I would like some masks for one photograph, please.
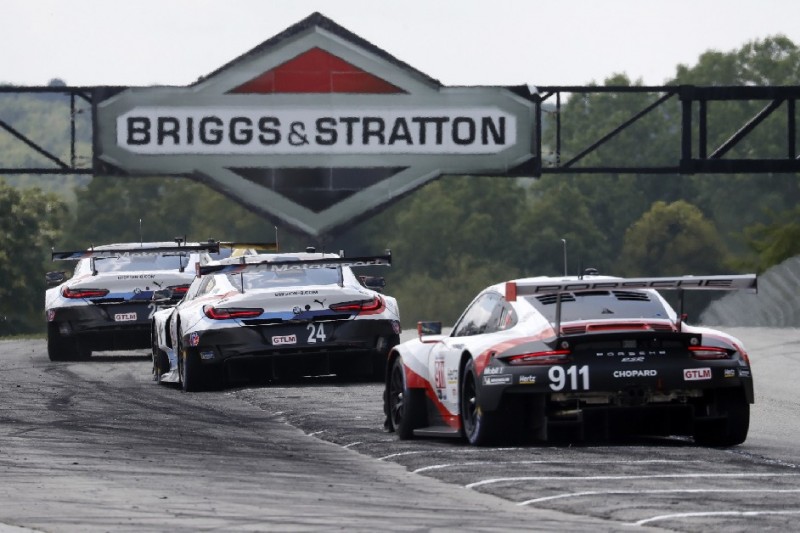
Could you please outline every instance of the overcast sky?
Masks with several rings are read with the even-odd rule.
[[[0,83],[43,86],[56,77],[71,85],[187,85],[317,11],[444,85],[583,85],[593,81],[600,83],[616,72],[649,85],[660,85],[672,78],[678,64],[694,65],[701,53],[710,49],[729,52],[750,41],[782,33],[800,45],[800,0],[218,0],[0,0]]]

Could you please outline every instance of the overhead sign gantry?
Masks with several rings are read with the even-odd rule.
[[[138,176],[185,176],[203,182],[259,214],[312,235],[328,234],[366,217],[442,175],[540,176],[549,173],[614,173],[797,172],[800,168],[796,146],[796,105],[800,87],[706,87],[684,86],[646,87],[447,87],[324,17],[317,12],[189,86],[36,88],[0,87],[0,93],[59,92],[68,96],[72,121],[69,162],[64,161],[0,118],[0,128],[45,158],[46,166],[0,168],[0,174],[45,173]],[[681,141],[673,164],[646,166],[581,166],[583,158],[661,105],[678,99],[682,110],[676,118]],[[561,99],[566,93],[652,93],[654,101],[566,160],[561,159]],[[708,103],[717,100],[763,100],[766,106],[719,147],[708,146]],[[785,109],[786,156],[729,159],[729,150],[774,112]],[[80,164],[75,148],[75,126],[81,100],[91,104],[91,166]],[[555,117],[543,142],[543,109]],[[543,145],[556,156],[544,157]]]

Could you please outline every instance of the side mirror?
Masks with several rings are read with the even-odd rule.
[[[423,337],[438,336],[442,334],[442,323],[439,321],[421,321],[417,323],[417,330],[419,338],[423,342],[437,342],[441,339],[438,338],[427,340]]]
[[[364,286],[370,289],[380,292],[384,289],[386,284],[385,278],[378,276],[360,276],[360,280]]]
[[[46,283],[48,287],[52,287],[56,286],[60,284],[66,280],[66,273],[62,271],[52,271],[46,273]]]

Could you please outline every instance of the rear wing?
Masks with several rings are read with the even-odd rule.
[[[94,249],[74,251],[53,251],[51,256],[53,261],[60,260],[78,260],[86,258],[108,258],[141,256],[171,254],[175,254],[189,252],[198,252],[205,251],[211,253],[219,253],[220,242],[210,242],[204,244],[194,245],[151,247],[119,248],[115,249],[104,249],[100,250]]]
[[[517,297],[542,294],[554,294],[593,291],[608,290],[632,290],[643,289],[666,290],[714,290],[721,291],[744,290],[751,292],[757,292],[757,278],[755,274],[737,275],[695,276],[671,277],[635,278],[587,278],[575,280],[512,281],[506,283],[505,293],[507,301],[515,301]]]
[[[235,251],[238,250],[246,250],[250,249],[266,253],[278,251],[278,244],[273,242],[245,242],[223,241],[219,242],[220,247],[229,248]]]
[[[247,262],[252,256],[242,256],[239,263],[221,264],[196,265],[198,276],[217,273],[237,273],[245,271],[262,271],[283,272],[299,270],[342,267],[391,266],[391,253],[388,249],[385,255],[368,256],[347,258],[343,257],[297,260],[289,260],[277,261],[263,260],[255,262]]]
[[[700,276],[638,278],[595,278],[587,277],[575,280],[554,280],[507,282],[505,289],[507,301],[515,301],[520,296],[547,294],[557,294],[554,330],[560,333],[562,299],[560,294],[599,291],[654,289],[652,290],[680,290],[680,309],[678,313],[678,328],[680,329],[685,318],[683,296],[685,290],[718,291],[744,290],[757,293],[757,278],[755,274],[744,275]]]

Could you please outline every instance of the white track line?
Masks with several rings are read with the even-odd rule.
[[[732,511],[710,512],[680,513],[666,515],[662,515],[630,523],[630,525],[642,526],[655,521],[684,518],[707,517],[725,516],[746,517],[752,517],[766,515],[796,515],[800,514],[800,510],[777,510],[775,511]]]
[[[676,464],[699,463],[709,463],[705,460],[658,460],[610,460],[588,461],[562,461],[540,460],[506,461],[482,461],[455,463],[448,463],[431,465],[414,470],[413,473],[419,473],[431,470],[438,470],[446,468],[457,467],[479,466],[488,464],[501,466],[504,465],[531,465],[535,464],[558,465],[568,465],[577,464],[581,465],[630,464]]]
[[[518,506],[522,506],[560,499],[587,496],[594,496],[646,494],[671,494],[694,493],[800,493],[800,489],[662,489],[660,490],[635,490],[625,491],[621,490],[599,491],[590,491],[567,493],[532,499],[517,503]]]
[[[800,473],[788,473],[784,474],[776,473],[701,473],[697,474],[667,474],[645,475],[619,476],[536,476],[498,478],[483,480],[465,485],[466,488],[473,488],[486,485],[505,482],[538,481],[551,481],[555,480],[566,481],[586,481],[593,480],[597,481],[608,480],[660,479],[703,478],[734,478],[795,477],[800,476]]]

